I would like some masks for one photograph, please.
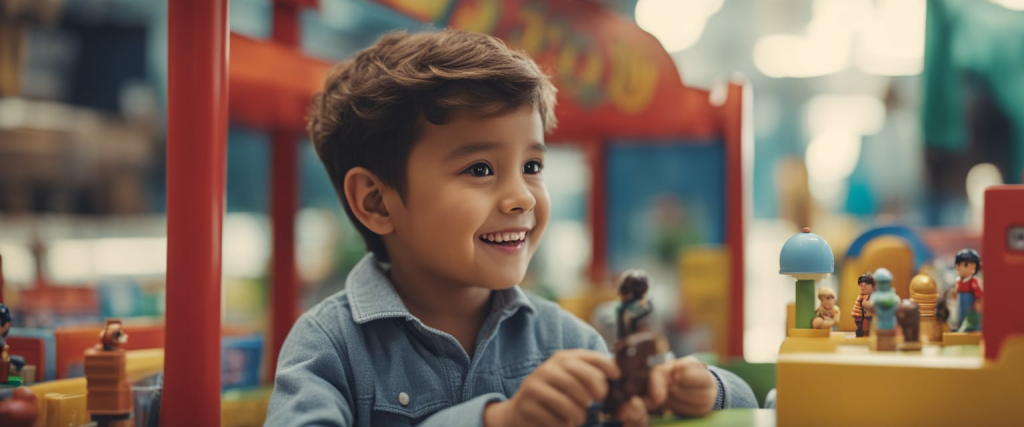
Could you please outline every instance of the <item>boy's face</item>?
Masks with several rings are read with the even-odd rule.
[[[404,274],[456,285],[500,289],[510,288],[522,281],[530,259],[536,250],[549,219],[550,201],[542,176],[545,149],[543,126],[539,113],[529,105],[505,115],[490,117],[480,117],[470,112],[456,112],[445,125],[436,125],[423,121],[421,135],[410,151],[407,169],[408,192],[403,203],[395,192],[388,192],[386,203],[395,228],[385,239],[392,262],[405,270]]]

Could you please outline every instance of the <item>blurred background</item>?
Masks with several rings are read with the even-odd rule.
[[[744,254],[743,353],[749,361],[772,362],[785,333],[785,304],[793,300],[793,279],[778,275],[778,251],[787,238],[807,225],[830,242],[840,268],[847,251],[865,231],[883,226],[907,227],[929,247],[927,259],[942,283],[952,284],[952,253],[962,245],[979,245],[983,189],[996,183],[1021,183],[1024,149],[1024,0],[619,0],[501,1],[325,0],[315,1],[231,0],[230,31],[241,40],[272,41],[275,6],[290,4],[298,11],[298,51],[325,64],[340,61],[392,30],[420,31],[449,25],[489,32],[510,18],[519,23],[503,37],[518,49],[544,42],[583,58],[598,45],[578,41],[613,30],[654,36],[685,87],[701,89],[709,112],[722,103],[729,83],[742,87]],[[4,302],[13,308],[18,328],[52,328],[100,321],[109,315],[159,323],[163,315],[166,266],[166,199],[167,2],[157,0],[0,0],[0,254],[3,258]],[[552,140],[544,174],[554,203],[551,225],[523,286],[557,301],[601,327],[606,321],[616,273],[642,267],[652,274],[659,316],[678,353],[714,352],[723,339],[716,318],[730,309],[721,293],[686,290],[728,282],[722,248],[727,236],[725,158],[718,117],[684,117],[696,136],[665,145],[631,140],[631,131],[611,132],[600,173],[593,170],[592,154],[581,141]],[[233,119],[229,130],[223,250],[224,324],[262,340],[267,331],[272,241],[270,215],[272,133],[248,121]],[[309,141],[299,138],[295,256],[303,310],[343,288],[345,275],[364,253],[363,242],[347,219]],[[575,57],[546,68],[580,112],[604,104],[578,82]],[[594,270],[594,210],[605,223],[599,272]],[[539,22],[567,33],[533,30]],[[631,69],[631,79],[643,79],[643,70]],[[840,289],[836,274],[824,284]]]

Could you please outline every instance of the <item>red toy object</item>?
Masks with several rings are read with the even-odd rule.
[[[1020,303],[1024,300],[1024,286],[1021,281],[1024,276],[1024,185],[992,186],[985,191],[984,230],[982,241],[982,253],[985,259],[984,272],[986,289],[985,308],[982,333],[985,344],[985,357],[989,360],[997,360],[1007,337],[1013,334],[1024,334],[1024,317],[1019,312]]]
[[[33,426],[38,416],[37,399],[33,391],[26,387],[19,387],[14,392],[12,398],[4,401],[0,401],[0,426],[9,427],[28,427]]]
[[[125,351],[119,347],[126,341],[127,336],[119,319],[107,319],[105,327],[99,338],[101,343],[85,352],[85,372],[87,384],[87,409],[93,421],[97,421],[100,427],[125,425],[131,418],[133,404],[131,387],[126,378],[126,366]]]

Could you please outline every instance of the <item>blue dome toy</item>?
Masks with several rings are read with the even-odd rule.
[[[809,228],[804,228],[802,232],[793,236],[786,241],[780,253],[780,274],[792,276],[800,280],[813,280],[820,279],[834,272],[834,258],[832,250],[826,241],[818,235],[811,233]]]
[[[783,246],[780,255],[780,274],[792,276],[797,279],[795,307],[795,331],[790,331],[790,337],[804,330],[811,329],[815,306],[815,280],[822,279],[834,272],[834,258],[831,248],[823,238],[810,232],[810,228],[804,228],[802,232],[789,238]],[[826,338],[830,335],[828,330],[819,330],[812,334],[802,336],[812,336]]]

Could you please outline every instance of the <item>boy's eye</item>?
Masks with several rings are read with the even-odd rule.
[[[527,174],[536,174],[540,173],[544,166],[538,161],[531,161],[524,165],[523,172]]]
[[[465,172],[473,176],[478,177],[482,177],[494,174],[493,173],[490,166],[484,163],[476,163],[469,167]]]

